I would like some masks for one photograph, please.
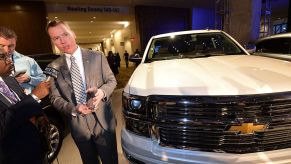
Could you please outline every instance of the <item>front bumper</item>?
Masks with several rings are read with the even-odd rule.
[[[276,163],[291,163],[291,148],[263,152],[242,154],[220,153],[210,152],[194,151],[162,147],[155,141],[148,138],[136,135],[130,132],[125,129],[122,129],[121,138],[122,147],[125,154],[129,155],[137,161],[141,161],[147,164],[166,164],[170,163],[181,164],[191,164],[195,163],[204,164],[232,164],[234,163],[239,164],[243,164],[256,163],[254,164],[263,163],[273,164]]]

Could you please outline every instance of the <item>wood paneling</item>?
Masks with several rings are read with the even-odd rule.
[[[17,51],[26,55],[42,53],[52,53],[52,48],[50,40],[45,30],[46,24],[46,8],[44,2],[1,2],[0,7],[0,25],[5,26],[14,30],[18,36],[17,44],[16,49]]]

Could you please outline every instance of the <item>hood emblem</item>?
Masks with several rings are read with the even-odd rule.
[[[252,123],[242,123],[241,125],[235,126],[231,126],[228,131],[238,131],[242,133],[243,134],[249,134],[254,132],[255,131],[262,131],[266,129],[266,125],[264,124],[259,124],[255,125]]]

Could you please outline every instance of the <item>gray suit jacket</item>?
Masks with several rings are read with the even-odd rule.
[[[107,100],[106,102],[101,101],[96,112],[97,117],[99,122],[104,129],[109,129],[114,130],[116,124],[114,115],[111,109],[111,101],[110,97],[115,88],[117,83],[115,78],[109,66],[105,56],[101,52],[97,52],[83,49],[81,49],[83,61],[86,83],[93,82],[98,85],[99,88],[106,92]],[[75,111],[76,101],[71,80],[70,70],[69,69],[66,61],[65,54],[60,57],[53,62],[48,66],[55,68],[59,71],[57,78],[51,81],[51,86],[50,99],[54,107],[59,110],[63,111],[72,121],[72,112]],[[71,122],[71,126],[83,126],[79,125],[83,121]]]

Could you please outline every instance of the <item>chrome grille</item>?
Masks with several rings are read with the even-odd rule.
[[[235,153],[246,153],[278,149],[282,148],[291,147],[291,92],[259,95],[235,96],[150,96],[149,101],[148,108],[151,115],[152,124],[158,132],[158,138],[160,145],[177,148],[207,151],[215,151]],[[263,131],[257,131],[245,134],[237,132],[227,131],[232,126],[238,126],[243,123],[265,124],[268,127]]]

